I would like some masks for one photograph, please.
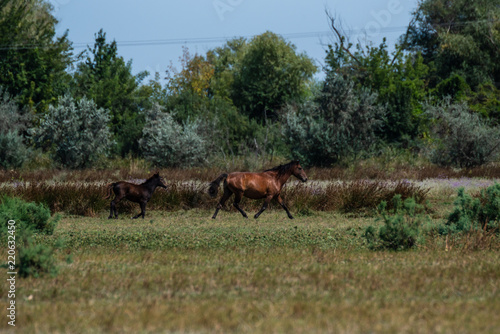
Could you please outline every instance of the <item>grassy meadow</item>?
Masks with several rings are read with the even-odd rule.
[[[173,187],[155,194],[145,219],[131,220],[130,216],[139,210],[138,205],[123,204],[117,208],[121,214],[118,220],[108,220],[107,202],[99,204],[104,193],[103,186],[117,175],[102,174],[104,178],[61,175],[39,179],[46,187],[34,190],[35,181],[26,175],[17,185],[7,177],[2,182],[3,193],[18,191],[14,195],[40,199],[62,216],[53,235],[36,235],[37,242],[57,247],[56,254],[60,272],[55,276],[30,277],[16,281],[17,328],[8,327],[6,316],[0,323],[0,331],[11,333],[286,333],[497,333],[500,326],[500,247],[497,235],[475,235],[448,237],[430,235],[410,251],[374,251],[369,249],[363,234],[368,225],[382,225],[371,200],[362,201],[364,196],[384,198],[385,190],[424,196],[427,215],[435,222],[443,222],[452,209],[457,186],[471,193],[497,181],[498,177],[433,176],[407,181],[411,186],[396,188],[403,178],[377,178],[370,183],[352,177],[349,187],[332,177],[329,171],[316,171],[316,180],[308,186],[292,183],[288,186],[286,200],[295,219],[291,221],[277,204],[257,219],[245,219],[229,205],[215,220],[210,219],[216,202],[199,193],[208,177],[187,176]],[[72,192],[64,187],[96,187],[95,195],[70,198]],[[82,205],[81,212],[65,212],[65,204],[87,200],[94,197],[96,201]],[[252,217],[261,203],[246,201],[241,205]],[[52,191],[50,186],[67,192],[63,197],[43,196]],[[2,304],[7,303],[7,284],[0,285]],[[7,247],[1,242],[0,250],[6,257]],[[364,203],[363,209],[351,203]],[[172,200],[176,205],[165,206]],[[84,208],[95,204],[92,210]]]

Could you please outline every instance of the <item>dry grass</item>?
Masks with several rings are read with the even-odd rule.
[[[390,202],[394,195],[399,194],[403,199],[414,197],[418,203],[424,203],[427,197],[428,189],[407,181],[394,182],[390,181],[379,181],[358,180],[345,182],[310,182],[303,184],[296,182],[289,182],[283,191],[282,195],[290,209],[306,215],[312,211],[337,211],[345,213],[373,213],[375,208],[383,201]],[[106,183],[102,181],[92,181],[36,182],[32,181],[7,183],[2,186],[2,195],[21,197],[27,201],[33,201],[46,204],[54,212],[62,212],[75,215],[93,216],[102,211],[108,210],[110,199],[105,199],[106,191]],[[209,197],[207,193],[208,183],[197,181],[169,181],[167,191],[159,188],[153,195],[147,207],[148,210],[165,210],[169,211],[193,209],[210,209],[215,208],[220,197],[215,199]],[[118,204],[119,213],[130,213],[138,210],[138,204],[124,201]],[[253,201],[245,198],[240,205],[246,210],[258,210],[262,205],[262,201]],[[272,203],[271,208],[282,209],[277,203]],[[142,180],[130,180],[139,184]]]

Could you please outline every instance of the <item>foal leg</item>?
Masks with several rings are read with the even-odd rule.
[[[224,192],[222,197],[218,204],[215,212],[213,216],[212,215],[212,219],[215,219],[219,211],[224,205],[227,200],[232,195],[232,191],[226,188],[224,188]]]
[[[136,219],[141,216],[142,216],[143,220],[145,215],[145,210],[147,202],[143,201],[139,202],[139,203],[141,210],[141,212],[135,216],[133,217],[132,218],[132,219]]]
[[[247,214],[239,207],[239,204],[242,198],[242,194],[240,193],[235,193],[235,199],[233,203],[233,206],[244,216],[242,217],[248,218]]]
[[[290,219],[294,219],[294,217],[293,217],[284,203],[283,199],[282,199],[279,194],[277,197],[277,200],[282,207],[286,212],[288,216]]]
[[[262,212],[266,210],[272,198],[272,196],[267,196],[265,200],[263,205],[259,212],[256,213],[254,217],[256,220],[262,213]]]

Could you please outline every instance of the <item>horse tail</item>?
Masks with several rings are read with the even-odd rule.
[[[209,195],[213,198],[217,196],[219,189],[220,183],[227,178],[228,174],[224,173],[225,174],[222,174],[215,180],[210,183],[210,186],[208,190]]]
[[[105,199],[109,199],[110,198],[112,194],[112,190],[115,184],[116,183],[110,183],[106,185],[107,191],[107,196],[103,198]]]

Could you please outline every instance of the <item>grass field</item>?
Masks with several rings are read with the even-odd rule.
[[[55,277],[30,278],[18,281],[18,315],[16,332],[31,333],[61,333],[100,332],[121,333],[189,332],[256,332],[423,333],[435,332],[456,333],[495,333],[500,327],[500,259],[498,250],[466,252],[457,247],[446,252],[443,240],[409,252],[374,252],[367,249],[361,236],[364,226],[373,223],[373,218],[349,218],[336,214],[322,214],[290,220],[280,211],[265,212],[258,221],[244,219],[236,212],[222,212],[219,220],[211,221],[209,211],[191,211],[168,213],[155,212],[144,220],[106,220],[104,214],[97,218],[63,217],[54,236],[41,238],[48,244],[57,238],[65,239],[65,246],[58,252],[61,262],[59,274]],[[8,329],[5,319],[0,326],[3,331]],[[7,295],[3,284],[1,296]],[[64,262],[69,254],[73,261]]]
[[[214,211],[205,208],[168,211],[156,210],[147,212],[146,219],[132,220],[128,217],[139,208],[133,205],[116,220],[107,220],[108,211],[93,212],[93,217],[64,214],[52,236],[37,235],[37,242],[53,245],[63,244],[56,252],[59,265],[59,275],[20,279],[16,283],[17,328],[8,327],[6,316],[0,323],[0,332],[26,333],[326,333],[498,333],[500,326],[500,248],[497,238],[484,249],[471,248],[469,239],[432,236],[410,251],[401,252],[369,250],[363,234],[366,226],[382,224],[373,212],[356,214],[333,211],[308,211],[299,214],[295,205],[290,208],[296,219],[290,221],[279,207],[265,212],[257,220],[244,218],[233,209],[220,212],[216,221],[210,218]],[[471,193],[484,186],[481,180],[429,180],[424,181],[428,187],[429,213],[433,221],[443,221],[453,206],[456,186],[465,186]],[[2,305],[7,303],[7,284],[1,284],[0,289]],[[243,207],[252,215],[257,205]],[[6,258],[7,248],[1,242],[0,251]]]

